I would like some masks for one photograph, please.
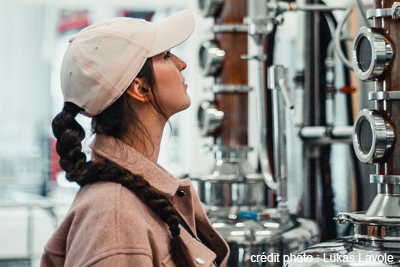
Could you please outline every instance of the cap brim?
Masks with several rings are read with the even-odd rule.
[[[168,50],[178,45],[188,39],[193,32],[194,31],[195,23],[194,17],[190,10],[186,9],[166,18],[159,22],[155,23],[157,30],[154,43],[148,57],[152,57],[163,52]]]

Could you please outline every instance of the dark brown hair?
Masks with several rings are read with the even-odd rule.
[[[109,181],[121,184],[133,192],[157,214],[169,227],[172,236],[170,246],[172,258],[176,265],[182,266],[195,267],[187,248],[179,234],[174,233],[179,225],[180,221],[177,211],[166,198],[165,196],[157,192],[150,185],[142,176],[134,174],[113,162],[105,159],[94,162],[92,161],[87,162],[86,155],[82,151],[82,141],[85,137],[85,132],[81,125],[75,120],[76,115],[83,109],[70,102],[65,102],[63,111],[58,114],[54,119],[52,125],[54,135],[57,139],[56,150],[60,157],[59,163],[62,169],[66,171],[66,178],[72,182],[76,182],[82,187],[87,184],[94,183],[100,181]],[[128,134],[134,134],[135,139],[144,142],[143,138],[147,138],[151,141],[149,135],[140,122],[134,108],[129,100],[129,96],[126,92],[104,111],[92,119],[92,129],[94,133],[107,135],[119,139]],[[160,113],[166,120],[168,119],[160,104],[156,99],[156,83],[151,59],[148,59],[137,76],[145,79],[145,89],[152,90],[154,97],[152,104],[158,113]]]

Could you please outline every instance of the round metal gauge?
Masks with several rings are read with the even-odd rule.
[[[210,136],[215,133],[216,129],[221,125],[221,120],[223,119],[224,113],[223,111],[219,111],[212,102],[208,101],[203,101],[200,105],[197,113],[198,125],[200,132],[202,136]]]
[[[364,81],[371,80],[375,80],[381,76],[385,68],[390,62],[393,57],[393,50],[391,45],[384,37],[377,28],[373,28],[361,27],[357,33],[354,39],[352,51],[352,59],[354,72],[359,79]]]
[[[364,109],[357,116],[353,129],[353,147],[358,158],[361,162],[370,164],[379,162],[393,145],[395,136],[394,137],[394,132],[390,124],[386,122],[377,110],[370,110]]]
[[[199,60],[200,66],[206,76],[216,75],[218,73],[222,66],[223,60],[225,55],[225,51],[219,49],[217,44],[213,41],[205,41],[201,46],[199,52]]]
[[[200,9],[201,10],[203,15],[206,17],[216,16],[217,14],[220,10],[221,9],[224,2],[223,0],[198,0],[198,4]]]

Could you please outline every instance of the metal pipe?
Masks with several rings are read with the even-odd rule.
[[[349,6],[346,10],[345,16],[344,17],[339,23],[335,32],[334,41],[335,39],[335,47],[338,55],[341,60],[345,65],[345,66],[351,70],[353,70],[352,62],[348,59],[346,57],[343,52],[341,48],[341,33],[343,26],[347,20],[348,20],[353,9],[350,7]]]
[[[259,138],[259,145],[258,149],[261,171],[264,179],[268,187],[273,190],[276,191],[278,188],[277,184],[274,179],[273,175],[270,171],[267,148],[267,129],[266,120],[265,89],[265,82],[263,62],[258,60],[257,65],[257,74],[258,86],[256,87],[257,103],[257,115]],[[258,44],[257,48],[259,54],[263,55],[263,46]]]
[[[305,56],[304,79],[304,109],[303,126],[310,126],[314,125],[314,114],[311,109],[313,105],[312,101],[314,81],[313,77],[314,67],[313,61],[314,55],[314,41],[313,43],[315,27],[313,19],[314,13],[307,12],[305,15],[306,19],[306,23],[304,31],[305,33],[305,39],[309,43],[305,47]],[[303,142],[303,155],[302,159],[303,173],[304,180],[303,185],[302,212],[303,217],[316,219],[316,201],[317,203],[316,195],[317,189],[315,181],[315,174],[313,170],[313,148],[312,148]],[[313,0],[305,0],[307,4],[311,4]]]
[[[281,215],[282,221],[283,222],[287,221],[289,217],[289,213],[286,202],[287,202],[287,159],[286,134],[286,112],[285,105],[290,108],[293,107],[289,98],[285,95],[287,88],[287,70],[282,66],[278,65],[276,66],[271,66],[268,70],[268,89],[272,90],[273,139],[274,176],[277,182],[277,193],[278,209]]]
[[[292,11],[299,11],[314,12],[318,11],[325,12],[339,10],[346,10],[347,7],[341,6],[329,6],[317,4],[308,5],[298,6],[294,3],[290,3],[289,6],[289,10]]]
[[[249,11],[247,20],[249,28],[249,33],[253,38],[257,46],[257,55],[253,58],[257,59],[257,69],[256,78],[258,83],[255,89],[257,97],[257,116],[258,136],[259,140],[258,145],[258,154],[262,176],[265,182],[269,188],[275,191],[278,189],[277,184],[273,177],[270,166],[267,149],[267,128],[265,94],[265,74],[263,58],[264,58],[264,54],[263,43],[268,33],[268,29],[266,26],[266,19],[268,15],[267,1],[263,0],[248,0],[248,11]]]
[[[353,134],[353,127],[351,126],[337,126],[333,127],[319,126],[312,126],[310,127],[302,127],[299,131],[299,135],[304,139],[322,138],[326,137],[339,138],[352,138]]]
[[[285,89],[278,87],[280,88],[273,88],[272,92],[273,120],[273,142],[274,152],[273,150],[274,158],[274,176],[278,182],[277,200],[280,202],[287,202],[287,197],[286,193],[287,189],[285,188],[286,184],[285,179],[286,181],[287,176],[286,172],[287,166],[286,161],[286,137],[285,133],[286,131],[285,126],[286,122],[285,115],[285,108],[283,96],[281,90]]]

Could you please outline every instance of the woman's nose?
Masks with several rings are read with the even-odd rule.
[[[182,60],[176,56],[174,56],[175,62],[175,64],[180,71],[184,70],[187,66],[187,64]]]

